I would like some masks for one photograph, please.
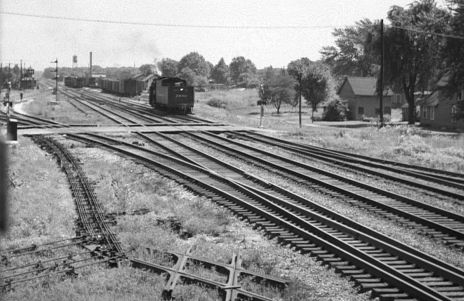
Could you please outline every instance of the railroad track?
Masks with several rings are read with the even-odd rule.
[[[102,94],[93,93],[88,91],[82,91],[83,95],[85,95],[88,99],[101,102],[115,106],[119,109],[124,110],[128,110],[136,114],[142,114],[149,117],[154,118],[158,118],[159,122],[182,123],[197,123],[201,124],[204,123],[213,124],[216,123],[209,120],[194,116],[188,115],[169,115],[167,112],[156,110],[148,104],[144,104],[136,103],[132,101],[128,101],[123,99],[122,97],[120,102],[118,97]]]
[[[371,291],[382,300],[462,300],[464,296],[464,271],[450,265],[354,222],[310,201],[230,166],[226,169],[228,174],[233,171],[234,175],[225,177],[214,171],[164,154],[151,152],[143,148],[102,136],[89,135],[67,135],[72,139],[106,148],[128,157],[150,168],[225,207],[274,236],[278,236],[281,241],[317,258],[355,281],[362,289]],[[241,180],[236,178],[241,173]]]
[[[24,128],[22,129],[37,127],[49,128],[64,127],[68,127],[68,125],[51,120],[27,114],[21,113],[14,111],[10,114],[10,118],[13,118],[18,120],[19,129],[20,128]]]
[[[113,254],[113,257],[123,255],[122,249],[114,234],[110,230],[105,221],[104,214],[104,210],[97,198],[87,178],[84,174],[80,166],[72,155],[60,144],[52,139],[41,136],[34,136],[33,140],[52,154],[56,156],[68,178],[73,196],[74,197],[79,218],[78,224],[79,232],[82,232],[93,239],[98,237],[104,239],[106,245]]]
[[[327,162],[333,166],[338,167],[344,167],[350,171],[354,170],[369,174],[410,186],[415,187],[459,200],[464,199],[464,182],[462,184],[457,181],[451,181],[425,175],[421,173],[407,171],[378,163],[374,163],[367,167],[361,160],[347,158],[342,155],[337,155],[330,152],[326,153],[322,151],[309,150],[304,148],[290,145],[280,142],[275,141],[259,134],[248,132],[230,132],[225,134],[245,141],[256,142],[267,145],[271,147],[277,147],[289,152],[294,155],[310,160],[316,160],[321,162]],[[450,187],[457,189],[454,191],[449,191]],[[411,176],[409,178],[404,176]]]
[[[64,274],[68,276],[76,276],[76,270],[93,265],[105,263],[112,267],[117,266],[120,259],[125,258],[121,246],[105,221],[104,210],[98,201],[90,184],[76,160],[63,146],[53,139],[34,135],[33,140],[38,144],[56,157],[61,167],[66,174],[70,185],[78,214],[76,230],[77,237],[59,241],[46,243],[39,246],[34,245],[26,248],[0,251],[1,259],[1,264],[5,268],[1,269],[0,288],[6,291],[19,284],[27,281],[40,280],[45,282],[59,274]],[[17,258],[34,255],[39,255],[24,261]],[[68,250],[68,248],[78,246],[84,251]],[[62,250],[55,256],[50,256],[57,250]]]
[[[423,179],[445,184],[447,183],[451,186],[455,183],[460,184],[464,184],[464,174],[448,171],[430,168],[382,159],[346,152],[308,145],[277,138],[257,133],[251,133],[249,132],[245,134],[252,139],[258,140],[264,143],[269,143],[280,146],[290,146],[299,151],[306,151],[317,154],[321,154],[327,157],[341,159],[345,161],[367,166],[376,167],[396,172],[399,172]],[[443,182],[439,182],[438,180],[443,180]]]
[[[256,166],[257,165],[276,174],[324,194],[343,200],[351,205],[366,209],[385,218],[394,220],[408,227],[415,228],[420,232],[452,246],[459,248],[464,248],[464,216],[436,207],[387,191],[344,177],[340,175],[283,157],[270,152],[209,133],[203,132],[201,134],[186,132],[181,135],[202,143],[229,155],[238,158]]]
[[[121,102],[85,91],[80,94],[75,91],[68,90],[63,93],[75,101],[88,108],[98,113],[119,124],[122,124],[126,126],[135,124],[147,126],[154,125],[193,125],[197,126],[208,125],[212,125],[212,122],[190,117],[178,115],[170,116],[155,114],[154,109],[149,106],[145,106],[133,104],[121,103]],[[215,124],[219,126],[223,124]]]
[[[75,237],[53,241],[37,245],[35,244],[26,247],[1,250],[0,253],[1,258],[0,267],[1,276],[0,279],[0,290],[6,292],[25,282],[36,281],[40,281],[44,286],[50,279],[58,276],[65,277],[69,276],[73,277],[77,275],[76,270],[95,264],[95,260],[92,256],[92,251],[88,249],[81,250],[85,245],[89,245],[90,241],[84,236],[80,237]]]

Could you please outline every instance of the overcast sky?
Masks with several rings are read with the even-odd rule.
[[[386,18],[387,11],[393,5],[407,6],[413,0],[289,0],[285,1],[267,0],[114,0],[2,0],[0,8],[1,12],[19,13],[72,18],[179,25],[236,26],[241,28],[201,28],[116,24],[64,20],[0,14],[0,58],[3,63],[19,63],[20,59],[37,69],[52,66],[51,61],[58,57],[60,65],[72,66],[72,55],[78,55],[78,66],[89,66],[89,52],[93,51],[93,63],[102,66],[137,66],[167,57],[177,60],[191,51],[197,51],[215,65],[222,56],[229,63],[234,56],[243,56],[250,59],[260,68],[271,65],[275,67],[286,66],[290,61],[303,57],[313,60],[319,59],[321,47],[335,44],[331,33],[335,27],[344,27],[364,18],[375,19]],[[253,28],[243,29],[247,26],[300,26],[303,28]]]

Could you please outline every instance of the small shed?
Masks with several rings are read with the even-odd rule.
[[[354,120],[362,120],[366,118],[377,118],[380,114],[380,109],[379,98],[376,92],[377,80],[375,77],[345,77],[345,78],[337,93],[341,99],[347,100],[350,113],[350,118]],[[383,111],[385,115],[391,114],[392,98],[394,94],[391,89],[387,89],[384,91],[383,104]]]

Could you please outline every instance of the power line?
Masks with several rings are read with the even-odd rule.
[[[160,27],[183,28],[196,28],[203,29],[207,28],[212,29],[283,29],[318,29],[341,28],[340,25],[279,25],[274,26],[270,25],[205,25],[183,24],[154,23],[148,22],[118,21],[113,20],[93,19],[72,17],[32,14],[13,12],[0,12],[3,15],[8,15],[48,19],[72,21],[96,23],[128,25],[151,26]],[[385,26],[423,34],[429,34],[449,38],[464,40],[464,36],[463,36],[425,31],[413,28],[390,25]],[[375,27],[375,24],[371,25]]]
[[[284,25],[280,26],[264,25],[204,25],[182,24],[155,23],[147,22],[120,21],[97,19],[92,19],[72,17],[32,14],[13,12],[0,12],[0,14],[17,16],[30,17],[45,19],[49,19],[84,22],[101,23],[111,24],[134,25],[148,26],[163,27],[186,28],[201,28],[224,29],[324,29],[337,27],[330,25],[323,26],[313,25]]]

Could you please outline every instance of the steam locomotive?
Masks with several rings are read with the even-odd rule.
[[[175,77],[160,77],[153,80],[149,89],[149,102],[152,107],[167,111],[188,114],[192,113],[192,109],[194,105],[194,89],[192,86],[188,86],[185,80]]]

